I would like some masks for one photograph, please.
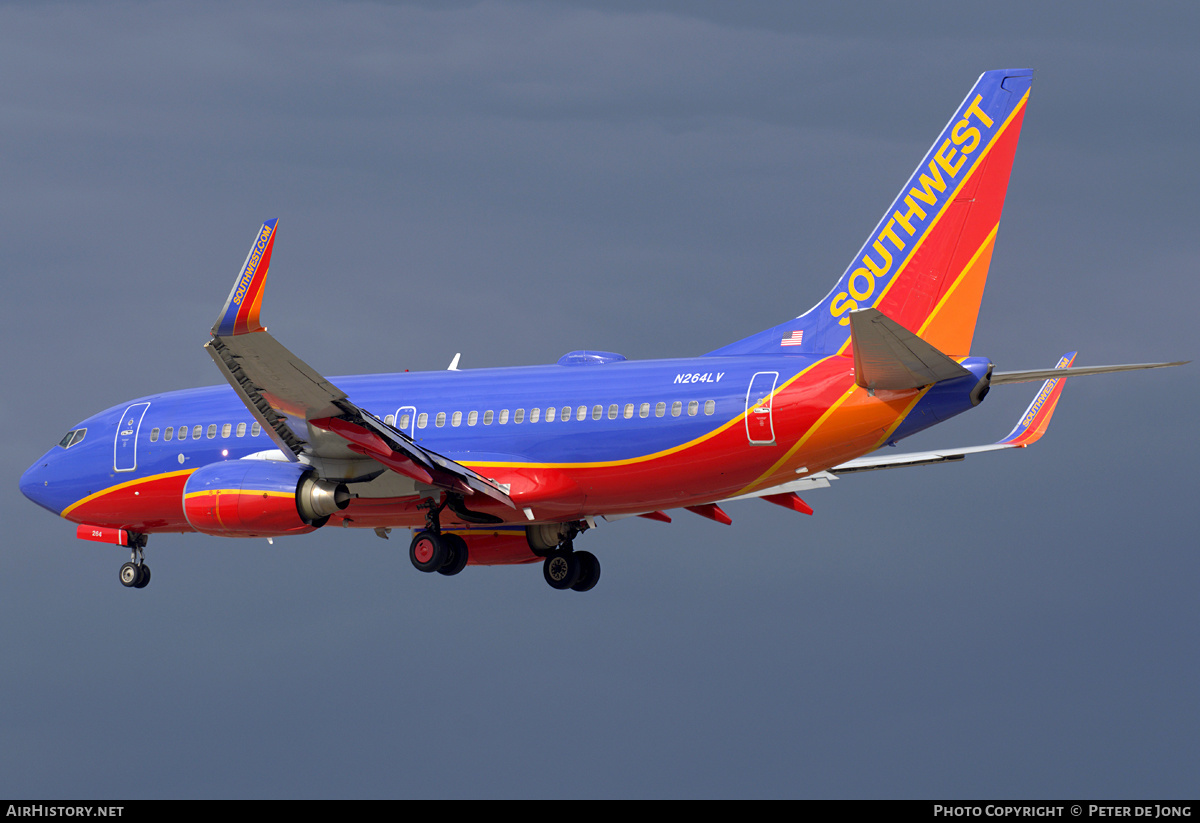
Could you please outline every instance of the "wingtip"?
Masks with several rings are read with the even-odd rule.
[[[224,306],[210,333],[215,336],[230,336],[264,330],[259,320],[263,293],[268,272],[278,218],[272,218],[264,222],[257,235]]]
[[[1063,378],[1052,378],[1044,382],[1041,388],[1012,431],[1003,439],[997,443],[1022,448],[1035,442],[1045,434],[1065,384]],[[1059,369],[1069,369],[1078,353],[1073,351],[1063,355],[1054,368]]]

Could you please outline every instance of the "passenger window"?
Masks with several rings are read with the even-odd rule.
[[[618,415],[618,406],[615,404],[610,404],[608,411],[608,419],[616,419]]]
[[[649,403],[641,403],[639,410],[639,417],[644,418],[648,417],[650,407]]]
[[[671,413],[674,418],[680,416],[682,409],[682,401],[673,401],[671,409]]]
[[[564,406],[561,411],[560,416],[560,420],[563,422],[568,422],[571,418],[571,408],[568,406]]]
[[[524,422],[525,410],[522,408],[515,410],[514,413],[513,420],[515,424],[519,424]]]
[[[157,442],[160,432],[159,428],[156,427],[151,430],[150,435],[150,442]]]
[[[603,407],[600,405],[595,405],[592,410],[592,420],[600,420],[603,415]]]
[[[665,413],[666,406],[665,402],[657,402],[655,409],[655,413],[656,417],[663,417]]]
[[[232,424],[227,423],[222,426],[221,431],[221,438],[227,438],[231,435],[232,429]]]
[[[188,426],[180,426],[178,432],[178,438],[180,441],[184,441],[188,439]]]
[[[467,419],[468,426],[475,426],[478,421],[478,411],[472,410],[468,415],[468,421]]]
[[[168,442],[172,440],[174,435],[175,430],[174,427],[167,427],[164,432],[164,442]]]
[[[587,414],[587,409],[585,405],[581,405],[577,407],[576,418],[578,421],[582,421],[586,418]]]
[[[557,411],[555,407],[551,407],[546,409],[546,422],[554,422],[556,418],[556,411]]]
[[[207,439],[214,439],[216,436],[217,428],[216,424],[209,424],[207,431]]]
[[[192,439],[197,440],[201,438],[203,431],[203,425],[195,425],[192,430]]]
[[[255,437],[259,436],[262,430],[261,425],[257,421],[252,424],[251,429],[251,436]]]
[[[541,412],[540,408],[534,408],[530,410],[529,423],[535,423],[539,421]]]
[[[629,403],[624,406],[624,413],[623,415],[625,419],[631,419],[634,414],[634,404]]]
[[[688,416],[694,416],[697,414],[699,407],[698,401],[693,400],[688,403]]]
[[[435,427],[439,428],[444,427],[446,420],[446,412],[438,412],[435,418]]]
[[[715,411],[715,400],[706,400],[704,407],[704,413],[707,415],[712,415]]]
[[[428,419],[428,413],[419,413],[417,419],[417,429],[423,429],[427,427]]]
[[[494,418],[494,410],[487,410],[484,414],[484,425],[492,425]]]
[[[452,413],[451,422],[452,427],[457,427],[461,424],[462,420],[462,414],[459,410]]]
[[[498,424],[503,425],[507,423],[509,418],[509,410],[503,408],[499,413],[498,420]]]
[[[235,433],[238,438],[244,437],[246,430],[246,422],[239,422],[236,429]]]
[[[398,428],[402,430],[406,430],[409,428],[411,420],[411,413],[404,413],[400,418]]]
[[[391,414],[387,414],[384,419],[385,424],[389,426],[395,426],[395,415]]]

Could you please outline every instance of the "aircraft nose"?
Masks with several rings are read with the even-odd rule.
[[[19,483],[20,490],[28,499],[54,513],[60,514],[50,501],[50,494],[48,482],[48,474],[49,464],[46,459],[42,458],[25,471],[21,477]]]

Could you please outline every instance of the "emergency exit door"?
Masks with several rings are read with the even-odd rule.
[[[746,428],[748,440],[751,445],[775,445],[775,438],[772,417],[772,406],[773,394],[778,378],[778,372],[759,372],[754,374],[748,388],[746,399]]]

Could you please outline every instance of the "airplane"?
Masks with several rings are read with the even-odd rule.
[[[372,530],[385,539],[393,529],[412,529],[409,559],[422,572],[454,576],[468,565],[542,564],[544,578],[553,589],[589,591],[601,577],[598,559],[573,543],[600,522],[636,516],[670,523],[669,510],[680,509],[729,525],[722,503],[755,498],[807,515],[813,511],[799,495],[853,473],[960,460],[973,453],[1030,446],[1044,434],[1067,377],[1182,364],[1177,362],[1074,368],[1072,352],[1051,369],[1001,372],[987,358],[971,355],[972,339],[1032,81],[1031,70],[996,70],[981,75],[828,294],[806,313],[694,358],[633,361],[610,351],[572,351],[551,365],[459,370],[457,354],[447,371],[324,378],[269,334],[259,319],[277,222],[264,222],[204,346],[228,384],[139,397],[82,420],[21,476],[20,490],[35,503],[77,525],[77,537],[123,547],[131,554],[118,573],[123,586],[143,589],[151,578],[144,551],[150,534],[176,532],[273,539],[335,526]],[[994,385],[1045,381],[1009,436],[986,446],[903,454],[879,450],[979,405]]]

